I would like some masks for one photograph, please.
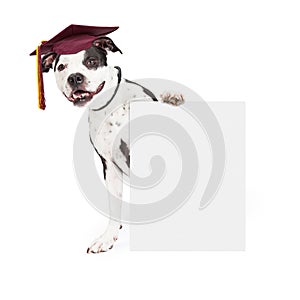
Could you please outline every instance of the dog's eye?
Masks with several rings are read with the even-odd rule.
[[[65,65],[64,64],[60,64],[57,69],[59,70],[57,71],[63,71],[65,69]]]
[[[96,59],[92,58],[90,59],[88,59],[87,62],[86,61],[88,67],[96,67],[98,65],[98,61]]]

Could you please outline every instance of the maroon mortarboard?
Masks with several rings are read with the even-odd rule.
[[[43,41],[30,55],[37,55],[37,70],[38,88],[38,92],[39,108],[45,109],[46,105],[45,104],[44,89],[42,71],[41,56],[45,54],[53,52],[57,54],[74,54],[91,47],[94,40],[101,36],[104,36],[118,29],[120,27],[102,27],[94,26],[74,25],[70,25],[54,37],[47,41]]]

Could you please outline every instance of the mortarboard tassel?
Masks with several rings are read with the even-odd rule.
[[[40,47],[47,41],[42,41],[40,45],[38,46],[36,50],[37,62],[37,76],[38,94],[38,107],[43,110],[46,108],[45,102],[44,89],[43,76],[42,71],[42,67],[41,54]]]

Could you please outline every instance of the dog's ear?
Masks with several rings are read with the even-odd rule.
[[[42,58],[42,72],[48,72],[52,67],[53,63],[57,56],[57,54],[52,52],[50,53],[45,54]]]
[[[93,42],[93,44],[94,46],[103,50],[106,52],[108,51],[115,52],[119,51],[122,55],[122,52],[114,43],[110,38],[106,37],[101,37],[97,39]]]

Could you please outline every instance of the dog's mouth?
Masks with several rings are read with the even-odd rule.
[[[87,103],[91,101],[94,96],[99,93],[103,88],[105,84],[105,81],[103,81],[94,92],[86,91],[87,90],[78,89],[72,92],[72,93],[69,97],[64,94],[67,98],[69,101],[73,102],[74,106],[83,106]]]

